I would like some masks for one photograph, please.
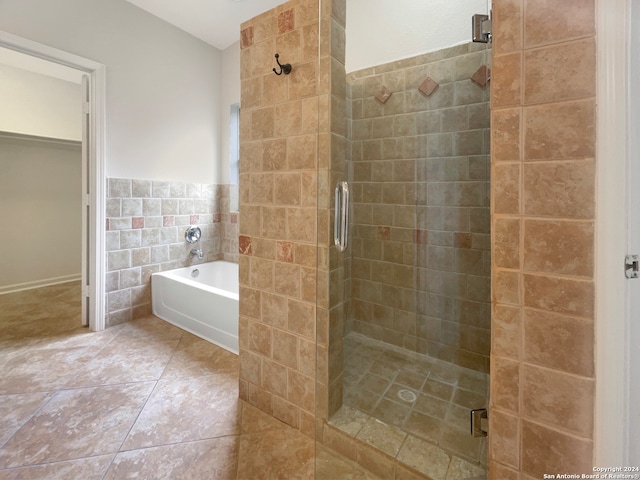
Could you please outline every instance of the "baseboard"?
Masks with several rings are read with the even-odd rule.
[[[69,275],[39,280],[11,285],[0,286],[0,295],[44,287],[81,280],[81,274],[75,274],[73,275]]]

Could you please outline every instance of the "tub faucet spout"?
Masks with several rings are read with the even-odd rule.
[[[200,249],[193,248],[192,250],[191,248],[191,254],[198,257],[198,259],[202,259],[203,257],[203,251]]]

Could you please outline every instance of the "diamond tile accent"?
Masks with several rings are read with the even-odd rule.
[[[375,97],[379,102],[383,104],[386,103],[391,96],[393,92],[390,91],[386,86],[382,86],[375,95]]]
[[[377,238],[381,240],[390,240],[391,238],[390,227],[384,226],[378,226],[377,229]]]
[[[471,80],[482,87],[485,87],[490,80],[490,76],[491,72],[487,66],[483,65],[472,75]]]
[[[239,238],[239,253],[242,254],[248,255],[252,255],[252,238],[249,236],[240,235]]]
[[[294,9],[289,9],[279,14],[278,19],[278,33],[283,34],[291,31],[295,28],[295,24]]]
[[[282,262],[293,263],[294,259],[293,248],[293,243],[284,241],[276,241],[276,248],[277,252],[276,256],[277,260]]]
[[[252,46],[254,41],[254,32],[253,25],[241,30],[241,49],[243,49],[247,47]]]
[[[439,86],[439,84],[430,77],[427,77],[418,88],[418,90],[428,97],[432,95]]]

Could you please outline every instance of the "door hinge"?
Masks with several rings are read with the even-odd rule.
[[[488,412],[486,408],[480,409],[474,409],[470,411],[471,435],[474,437],[487,437],[489,428],[488,423]]]
[[[82,105],[82,109],[84,114],[89,114],[90,112],[90,106],[89,102],[83,102]]]
[[[625,258],[625,277],[631,279],[639,277],[640,264],[640,260],[639,255],[627,255]]]
[[[488,43],[491,41],[492,29],[492,21],[489,15],[480,14],[476,14],[472,16],[472,41],[479,43]]]

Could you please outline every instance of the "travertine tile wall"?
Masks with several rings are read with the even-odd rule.
[[[319,95],[318,46],[318,0],[293,0],[248,21],[241,26],[241,106],[240,169],[240,319],[239,330],[240,352],[240,396],[248,402],[310,436],[314,436],[316,397],[316,303],[318,124]],[[278,76],[273,73],[275,52],[279,54],[281,63],[292,63],[292,74]]]
[[[594,0],[570,0],[559,2],[544,0],[493,0],[492,152],[493,300],[490,426],[490,478],[498,480],[542,478],[545,473],[592,473],[594,393],[594,286],[595,90],[596,56]]]
[[[151,297],[150,278],[152,273],[220,259],[237,261],[237,214],[229,211],[230,197],[236,186],[132,179],[108,178],[106,210],[106,266],[106,324],[110,326],[151,314]],[[183,233],[189,225],[198,225],[202,231],[202,237],[197,247],[202,249],[205,256],[202,260],[189,254],[195,245],[186,244]]]
[[[347,78],[352,98],[353,194],[353,227],[352,306],[353,330],[375,339],[479,371],[488,372],[490,341],[489,290],[490,261],[489,174],[489,88],[484,68],[490,67],[490,55],[485,45],[470,43],[352,73]],[[428,95],[418,89],[429,78],[439,86]],[[392,95],[383,103],[375,96],[384,88]]]

